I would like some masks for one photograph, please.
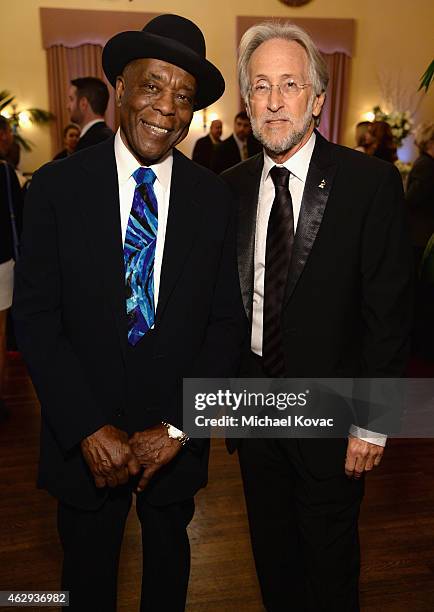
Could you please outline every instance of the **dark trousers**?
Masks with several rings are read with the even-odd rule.
[[[70,610],[76,612],[116,612],[117,580],[120,551],[126,521],[132,500],[131,486],[113,488],[107,501],[101,509],[92,512],[80,510],[58,503],[58,530],[64,554],[62,577],[62,589],[70,592]],[[190,568],[190,548],[186,529],[194,514],[194,500],[190,499],[180,503],[159,507],[150,505],[146,500],[146,492],[137,496],[136,507],[142,530],[143,565],[141,604],[140,612],[160,612],[165,609],[174,612],[184,612]]]
[[[346,443],[342,440],[305,440],[292,438],[288,439],[245,439],[238,442],[238,450],[249,522],[253,552],[264,604],[268,612],[359,612],[358,584],[360,567],[358,519],[364,486],[363,481],[348,480],[344,472]],[[261,360],[252,356],[248,369],[250,376],[265,377],[260,368]]]

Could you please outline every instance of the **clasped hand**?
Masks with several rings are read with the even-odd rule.
[[[380,464],[385,448],[379,445],[362,440],[349,434],[347,452],[345,463],[345,473],[349,478],[360,479],[363,474],[372,470],[372,469]]]
[[[166,426],[159,424],[140,432],[136,432],[129,441],[125,432],[111,425],[104,426],[86,438],[81,443],[82,453],[90,469],[95,481],[95,485],[100,489],[106,486],[113,487],[127,483],[130,477],[138,474],[144,468],[137,487],[138,492],[142,491],[159,469],[171,461],[181,448],[181,443],[168,437]]]

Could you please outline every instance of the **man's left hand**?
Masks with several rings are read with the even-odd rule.
[[[178,453],[182,447],[181,443],[175,439],[169,438],[166,425],[159,424],[146,429],[141,432],[137,432],[130,438],[129,442],[132,450],[141,465],[145,468],[138,484],[137,488],[137,492],[141,492],[147,485],[151,479],[159,469],[171,461]]]
[[[350,434],[348,438],[348,443],[345,467],[345,472],[348,477],[356,479],[360,478],[364,472],[370,471],[376,466],[380,464],[384,451],[384,447],[360,439]]]

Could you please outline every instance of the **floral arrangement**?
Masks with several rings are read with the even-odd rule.
[[[408,175],[412,168],[412,163],[406,162],[404,162],[398,159],[395,163],[395,165],[398,169],[402,176],[403,175]]]
[[[408,177],[410,172],[412,168],[412,163],[410,163],[404,162],[398,159],[398,160],[393,163],[397,167],[402,179],[404,187],[404,189],[406,189]]]
[[[393,111],[389,114],[384,112],[379,106],[375,106],[373,109],[376,121],[385,121],[390,125],[395,144],[400,147],[404,138],[410,133],[413,123],[410,112],[408,111],[403,112],[397,111]]]

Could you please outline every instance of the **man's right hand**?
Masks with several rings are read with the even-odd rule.
[[[127,483],[130,477],[139,473],[141,469],[140,465],[129,445],[127,433],[111,425],[106,425],[101,428],[86,438],[81,441],[81,449],[84,457],[91,471],[95,481],[95,485],[100,489],[106,486],[113,487]]]

